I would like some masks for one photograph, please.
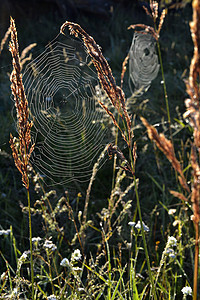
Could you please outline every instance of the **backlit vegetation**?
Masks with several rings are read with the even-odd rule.
[[[145,84],[138,84],[139,90],[129,91],[129,73],[132,51],[122,56],[119,70],[111,70],[115,63],[114,52],[109,65],[108,54],[104,55],[103,51],[92,36],[78,24],[67,21],[59,29],[62,35],[71,35],[74,40],[79,38],[91,60],[88,64],[92,67],[99,80],[98,92],[95,96],[99,110],[103,110],[102,131],[105,125],[111,132],[109,141],[105,140],[105,146],[93,166],[89,182],[82,184],[75,180],[68,185],[62,185],[49,188],[45,181],[45,174],[40,174],[30,161],[36,147],[30,134],[34,133],[34,116],[25,91],[22,74],[27,61],[32,61],[32,56],[28,53],[37,45],[31,44],[20,55],[15,21],[11,17],[10,26],[1,43],[1,52],[10,38],[9,47],[12,57],[12,70],[10,74],[11,88],[14,104],[17,133],[10,135],[10,151],[19,172],[13,171],[12,179],[0,176],[2,186],[7,180],[9,185],[18,191],[18,196],[24,199],[18,202],[23,215],[22,221],[15,219],[16,212],[12,210],[12,203],[5,199],[13,192],[10,187],[8,195],[2,191],[1,197],[5,202],[0,216],[6,220],[0,228],[1,247],[0,252],[1,269],[0,288],[0,299],[166,299],[199,299],[199,260],[200,184],[199,180],[200,172],[199,160],[200,138],[199,87],[200,57],[200,0],[194,0],[192,6],[193,15],[190,28],[194,49],[190,62],[191,52],[184,55],[188,66],[182,70],[181,82],[184,78],[184,86],[177,86],[178,93],[171,91],[167,83],[169,74],[165,69],[167,65],[173,69],[172,80],[177,80],[176,60],[169,64],[167,53],[163,49],[161,35],[165,36],[165,21],[167,10],[159,8],[157,1],[150,0],[149,6],[143,8],[150,24],[127,24],[127,28],[132,29],[139,34],[152,36],[147,40],[155,45],[159,66],[156,66],[156,76],[160,67],[160,82],[154,85],[155,75]],[[177,98],[180,91],[186,108],[180,112],[184,105],[180,104],[181,108],[171,105],[173,92]],[[153,92],[148,91],[149,95],[152,99],[144,99],[151,83]],[[176,41],[172,40],[171,51],[176,47]],[[4,153],[5,162],[10,159],[9,155]],[[115,39],[115,52],[118,46]],[[185,6],[182,0],[181,10]],[[66,56],[66,62],[71,58]],[[159,104],[163,109],[158,109]]]

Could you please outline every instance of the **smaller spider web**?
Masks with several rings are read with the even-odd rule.
[[[131,46],[129,52],[129,84],[131,92],[137,96],[141,95],[148,90],[150,86],[152,81],[157,77],[160,66],[158,63],[158,57],[155,48],[155,38],[149,33],[142,31],[140,32],[135,32],[133,38]],[[133,87],[134,84],[134,89]]]
[[[105,139],[107,135],[107,128],[103,121],[104,111],[100,109],[97,99],[97,92],[100,88],[97,76],[90,66],[92,65],[83,43],[59,34],[58,37],[46,47],[45,51],[38,56],[27,66],[23,75],[23,79],[25,90],[29,105],[30,115],[33,122],[32,135],[32,142],[35,143],[35,148],[31,158],[31,163],[40,173],[48,185],[57,184],[68,184],[73,181],[82,182],[88,181],[91,175],[93,166],[96,161],[98,156],[105,146]]]

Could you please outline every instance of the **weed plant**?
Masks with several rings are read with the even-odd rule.
[[[61,27],[60,32],[65,35],[68,30],[73,35],[82,39],[95,67],[101,86],[110,102],[107,106],[103,99],[97,99],[102,108],[107,114],[113,128],[115,143],[108,143],[94,165],[88,188],[73,193],[65,188],[46,190],[42,176],[28,162],[34,149],[30,136],[32,124],[29,120],[29,108],[22,81],[23,62],[34,45],[27,48],[23,55],[19,54],[17,34],[13,18],[8,32],[11,36],[10,49],[12,56],[11,87],[14,98],[17,115],[18,136],[10,139],[12,154],[18,172],[13,167],[11,155],[7,154],[8,150],[0,153],[2,172],[0,178],[1,188],[1,215],[3,219],[0,230],[1,247],[0,252],[1,269],[0,288],[0,299],[165,299],[199,299],[199,223],[200,219],[199,202],[199,134],[200,130],[199,109],[199,87],[198,83],[200,68],[199,56],[200,34],[198,23],[200,16],[200,0],[193,0],[193,20],[190,25],[194,47],[193,59],[191,44],[180,49],[185,53],[184,59],[178,54],[179,40],[169,34],[171,29],[164,22],[165,13],[158,14],[158,2],[151,1],[148,9],[144,9],[146,23],[133,24],[132,28],[142,28],[145,34],[152,34],[157,42],[162,76],[162,85],[158,82],[152,84],[153,92],[148,94],[152,97],[152,104],[144,95],[140,98],[126,99],[128,73],[123,63],[122,73],[118,63],[120,55],[120,67],[127,54],[121,55],[118,31],[120,30],[119,22],[113,22],[109,29],[117,34],[107,35],[111,45],[111,51],[103,55],[101,49],[92,37],[80,25],[67,21]],[[171,58],[165,50],[165,36],[172,38],[166,47],[170,47],[181,61],[182,70],[177,68],[175,60],[170,66]],[[168,77],[172,76],[166,68],[172,69],[173,76],[169,81],[180,82],[175,87],[168,85]],[[102,158],[107,155],[110,159],[105,168],[99,169]],[[185,102],[186,112],[182,112],[183,105],[176,109],[176,103],[184,101],[187,93],[188,98]],[[189,79],[185,81],[186,89],[181,81],[189,70]],[[183,17],[183,25],[189,35],[189,26]],[[121,74],[125,75],[123,86],[119,87]],[[110,68],[116,65],[116,80]],[[111,167],[106,175],[110,185],[104,180],[106,170]],[[186,5],[187,10],[183,14],[192,9]],[[110,66],[107,59],[111,55]],[[19,177],[21,172],[23,187]],[[9,119],[6,115],[2,121]],[[152,143],[147,139],[147,133]],[[16,218],[22,221],[17,223]]]

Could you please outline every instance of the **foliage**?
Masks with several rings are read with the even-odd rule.
[[[166,90],[162,91],[161,77],[154,81],[149,91],[140,98],[125,99],[122,89],[116,85],[120,82],[122,60],[126,57],[130,43],[123,46],[120,36],[129,36],[123,25],[129,26],[132,22],[128,24],[119,8],[112,17],[124,22],[111,22],[107,29],[102,21],[102,32],[107,32],[104,42],[110,40],[111,47],[105,51],[104,56],[95,41],[79,25],[69,22],[65,23],[73,33],[82,35],[97,70],[100,82],[117,111],[119,118],[110,112],[110,107],[100,103],[112,120],[108,125],[112,126],[116,144],[111,144],[105,148],[93,168],[93,173],[87,188],[80,186],[76,191],[68,189],[64,186],[55,190],[47,190],[40,174],[31,166],[25,169],[25,183],[30,183],[31,204],[26,205],[26,193],[21,187],[21,180],[6,147],[0,154],[2,168],[0,173],[1,199],[1,214],[4,218],[0,230],[1,247],[0,252],[1,268],[0,291],[0,299],[146,299],[152,297],[160,299],[181,299],[191,295],[193,283],[192,279],[195,256],[195,229],[199,226],[198,215],[198,199],[194,191],[198,184],[198,163],[195,152],[194,146],[198,148],[198,138],[199,128],[194,128],[194,106],[187,106],[188,113],[192,119],[188,125],[182,117],[183,111],[182,101],[187,96],[181,79],[187,74],[193,45],[189,36],[189,25],[185,20],[189,18],[188,7],[177,15],[167,16],[163,28],[159,27],[160,62],[163,66]],[[100,160],[108,153],[108,157],[113,158],[113,175],[111,161],[104,168],[99,169]],[[164,154],[158,151],[148,140],[138,115],[143,115],[142,121],[148,131],[149,136]],[[170,29],[168,25],[173,18],[182,22],[177,25],[177,34],[173,35],[174,25]],[[187,26],[187,47],[179,38],[179,34]],[[192,100],[194,95],[192,86],[192,76],[187,86],[187,92]],[[18,139],[12,140],[13,146],[20,150],[21,134]],[[124,78],[124,92],[128,91],[128,71]],[[193,148],[190,161],[190,146],[193,132],[195,132]],[[144,23],[150,23],[149,15],[143,14]],[[111,67],[117,66],[113,71],[114,77],[107,62],[109,56]],[[8,97],[5,88],[1,97]],[[164,109],[166,94],[169,102]],[[175,53],[171,61],[169,51]],[[7,77],[2,82],[2,86],[6,86]],[[190,188],[193,196],[190,202]],[[31,269],[34,273],[31,282]],[[23,153],[19,150],[16,157]],[[89,25],[85,19],[85,28]],[[28,233],[28,224],[32,231]],[[174,169],[170,168],[168,159]],[[144,118],[148,118],[149,123]]]

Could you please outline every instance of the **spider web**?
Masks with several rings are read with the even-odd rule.
[[[158,57],[156,53],[155,46],[155,41],[154,37],[150,34],[143,31],[139,32],[135,32],[133,38],[131,46],[129,52],[129,84],[131,92],[139,96],[148,90],[150,86],[152,81],[156,78],[159,70],[160,65],[158,63]],[[134,89],[132,88],[132,84],[134,85]]]
[[[35,149],[31,157],[31,162],[43,177],[48,185],[57,184],[67,184],[73,181],[82,182],[89,180],[94,163],[105,145],[106,126],[103,122],[103,110],[99,108],[96,91],[100,89],[97,76],[90,66],[92,64],[82,43],[62,35],[59,35],[55,40],[48,45],[44,51],[27,66],[23,75],[25,90],[29,104],[30,116],[33,122],[32,141],[35,145]]]

